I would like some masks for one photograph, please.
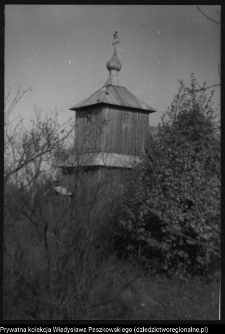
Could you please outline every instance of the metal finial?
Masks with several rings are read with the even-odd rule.
[[[119,43],[117,31],[116,31],[114,35],[113,34],[114,42],[112,44],[114,47],[115,52],[116,50],[116,44],[118,44]]]

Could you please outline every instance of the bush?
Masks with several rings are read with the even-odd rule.
[[[219,266],[220,256],[220,189],[221,185],[220,162],[220,135],[214,117],[214,112],[210,105],[212,96],[199,95],[195,86],[195,80],[193,76],[191,88],[186,88],[182,85],[171,106],[162,118],[162,122],[158,127],[158,133],[152,140],[151,146],[146,149],[146,156],[143,161],[134,171],[133,175],[127,185],[120,211],[116,218],[123,251],[132,253],[150,266],[152,259],[159,261],[160,265],[157,270],[163,270],[169,273],[179,271],[189,274],[207,275],[216,262]]]

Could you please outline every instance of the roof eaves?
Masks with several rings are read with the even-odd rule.
[[[68,109],[71,110],[75,110],[84,106],[88,106],[88,101],[90,101],[94,96],[100,92],[102,88],[100,89],[92,94],[92,95],[87,98],[83,100],[77,104],[70,108]]]
[[[110,86],[104,86],[100,89],[94,93],[88,98],[82,101],[76,105],[69,109],[71,110],[75,110],[91,106],[97,105],[102,103],[116,106],[120,106],[148,112],[149,113],[157,112],[156,110],[147,105],[147,104],[134,95],[128,90],[122,86],[108,85]]]
[[[67,161],[57,166],[60,168],[64,168],[85,167],[102,166],[100,167],[132,168],[136,163],[140,162],[141,157],[139,156],[135,156],[125,155],[113,153],[100,152],[96,153],[88,153],[84,154],[79,157],[79,162],[75,155],[72,155]]]

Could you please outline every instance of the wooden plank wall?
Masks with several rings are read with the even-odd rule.
[[[132,155],[139,155],[143,154],[144,150],[144,143],[146,139],[148,131],[149,117],[149,113],[134,110],[130,110],[125,108],[119,108],[106,106],[103,113],[103,117],[107,122],[107,126],[103,128],[103,135],[102,140],[101,151],[109,152]]]
[[[104,113],[102,111],[103,107],[99,106],[94,108],[86,108],[76,112],[76,119],[75,142],[75,147],[78,152],[98,152],[100,146],[102,134],[103,122],[102,118]],[[91,115],[90,122],[87,122],[87,115]]]
[[[132,155],[141,155],[144,151],[144,141],[145,143],[148,135],[149,114],[145,112],[119,107],[101,105],[93,108],[82,109],[76,113],[76,123],[75,146],[78,152],[108,152]],[[87,115],[91,114],[91,121],[87,123]]]

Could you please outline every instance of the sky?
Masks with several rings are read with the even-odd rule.
[[[119,41],[117,54],[122,66],[119,76],[121,84],[158,112],[150,114],[150,125],[157,125],[178,91],[179,86],[178,79],[183,81],[188,85],[191,80],[191,73],[195,74],[197,81],[201,86],[205,82],[209,85],[221,83],[217,65],[221,62],[221,27],[202,15],[194,5],[5,5],[5,89],[10,88],[12,99],[19,85],[23,89],[30,87],[33,91],[28,91],[16,107],[14,113],[22,115],[27,126],[34,115],[35,106],[44,113],[57,109],[60,115],[59,120],[63,122],[74,116],[74,112],[68,109],[88,97],[104,85],[109,75],[106,64],[113,54],[113,35],[117,30]],[[212,19],[219,20],[220,5],[199,6]],[[216,87],[214,97],[214,107],[219,110],[220,96],[220,87]]]

